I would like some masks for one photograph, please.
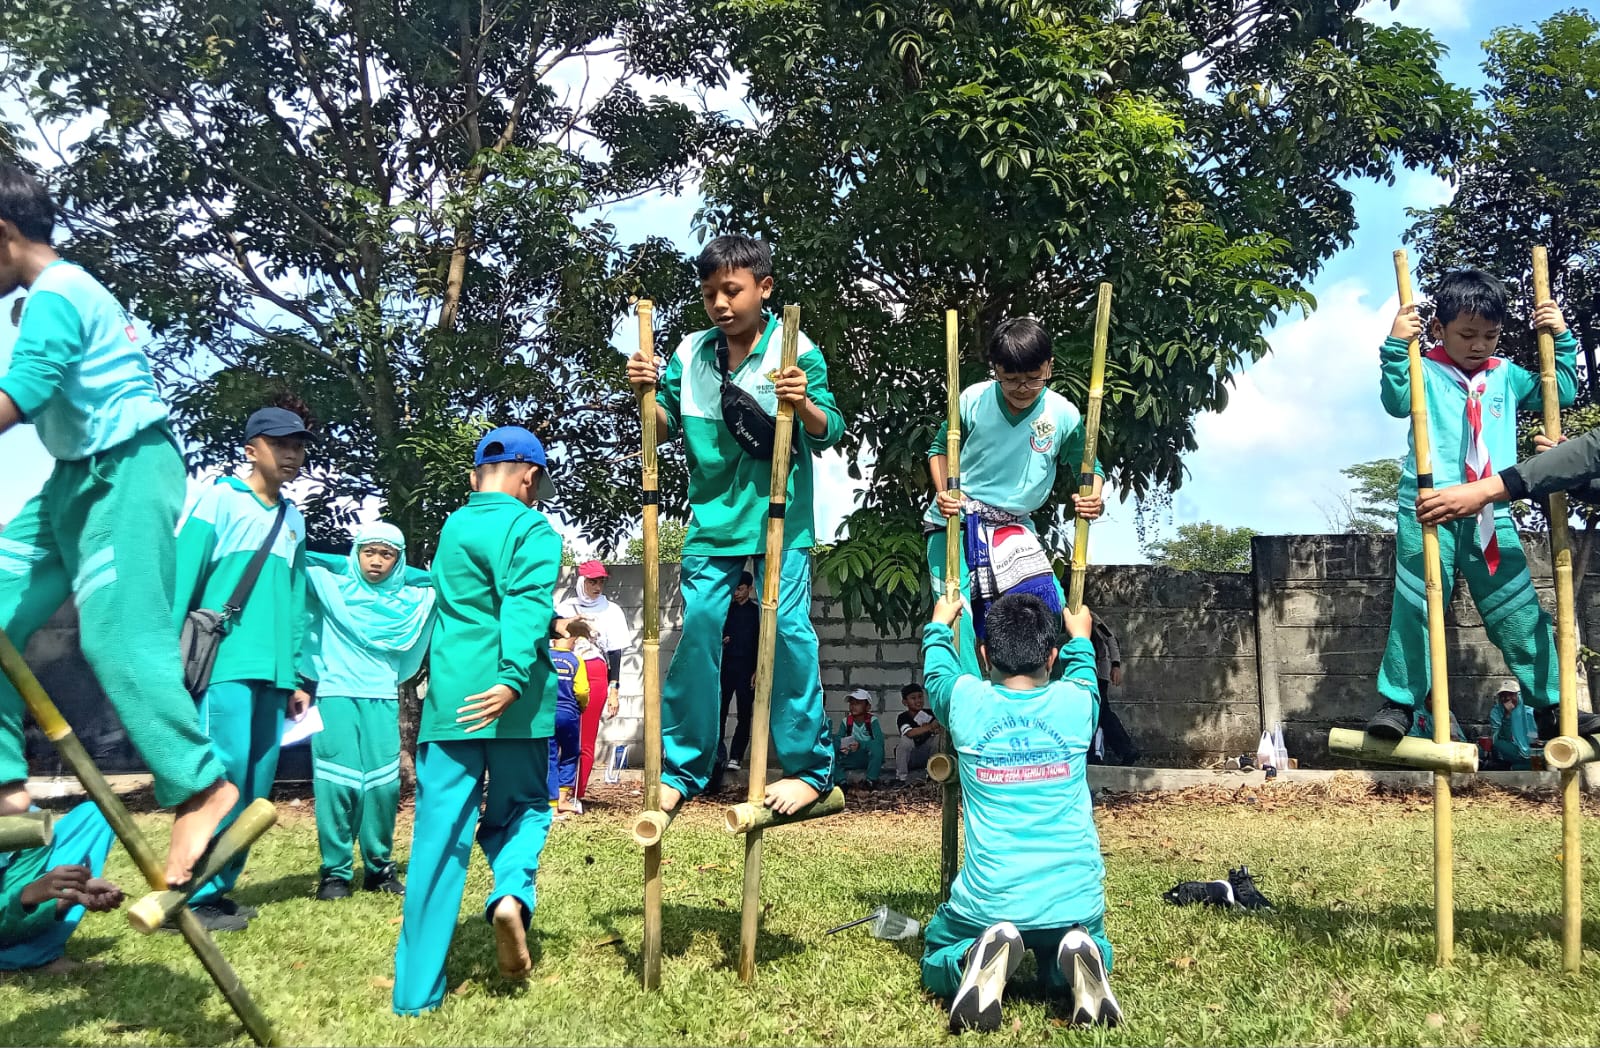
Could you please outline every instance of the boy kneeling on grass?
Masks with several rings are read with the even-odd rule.
[[[1096,725],[1099,698],[1088,608],[1064,616],[1069,639],[1064,649],[1056,646],[1059,618],[1038,595],[1014,592],[998,598],[986,614],[986,642],[978,648],[990,670],[987,681],[962,670],[951,632],[963,609],[959,601],[940,600],[924,633],[925,685],[935,717],[944,724],[958,753],[965,815],[965,859],[947,901],[933,915],[926,932],[922,968],[923,987],[950,1000],[949,1030],[997,1030],[1005,981],[1018,969],[1024,949],[1036,951],[1042,981],[1050,991],[1069,993],[1071,1023],[1116,1025],[1123,1017],[1108,980],[1113,952],[1104,932],[1104,872],[1086,779],[1087,753]],[[1066,660],[1065,672],[1053,683],[1050,675],[1058,657]]]

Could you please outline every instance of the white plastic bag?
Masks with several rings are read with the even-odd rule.
[[[1274,766],[1275,756],[1272,735],[1270,731],[1263,731],[1260,738],[1256,755],[1256,763],[1258,768],[1264,768],[1268,766]]]

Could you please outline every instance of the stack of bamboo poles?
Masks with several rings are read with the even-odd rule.
[[[262,825],[259,810],[225,841],[219,838],[184,891],[169,893],[162,863],[68,724],[5,633],[0,630],[0,667],[15,687],[39,728],[49,739],[105,817],[153,892],[130,910],[130,921],[143,932],[155,930],[140,918],[149,916],[152,904],[158,913],[175,920],[179,931],[257,1045],[277,1044],[275,1031],[198,919],[187,907],[188,896],[204,882],[198,875],[213,867],[219,867],[267,828],[271,820]]]
[[[844,792],[837,787],[792,814],[778,814],[764,804],[767,770],[787,492],[794,427],[793,405],[778,403],[762,586],[762,612],[752,719],[747,800],[725,810],[726,832],[745,835],[745,849],[739,975],[746,984],[754,980],[759,926],[763,832],[766,828],[836,814],[844,809]],[[644,602],[645,810],[634,825],[633,837],[645,849],[645,891],[642,980],[646,990],[659,988],[661,944],[661,840],[674,814],[658,810],[662,759],[661,680],[659,665],[659,574],[656,398],[651,390],[642,397],[644,508],[643,518]],[[784,308],[781,349],[781,370],[794,366],[798,358],[799,307],[791,305]],[[641,352],[653,356],[652,305],[646,301],[638,304]]]

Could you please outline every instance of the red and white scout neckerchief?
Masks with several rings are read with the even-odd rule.
[[[1440,365],[1466,393],[1465,421],[1471,438],[1464,466],[1465,481],[1470,482],[1485,478],[1493,472],[1489,451],[1484,435],[1482,421],[1482,398],[1485,392],[1489,373],[1503,362],[1499,357],[1491,357],[1470,377],[1452,361],[1442,346],[1436,346],[1424,354],[1428,359]],[[1476,519],[1479,544],[1491,576],[1496,572],[1500,559],[1495,529],[1493,504],[1489,503],[1481,509]]]

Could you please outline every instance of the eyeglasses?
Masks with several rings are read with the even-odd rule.
[[[996,379],[1003,389],[1014,391],[1018,391],[1041,388],[1046,385],[1050,377],[1049,373],[1035,377],[1002,377],[996,373]]]

